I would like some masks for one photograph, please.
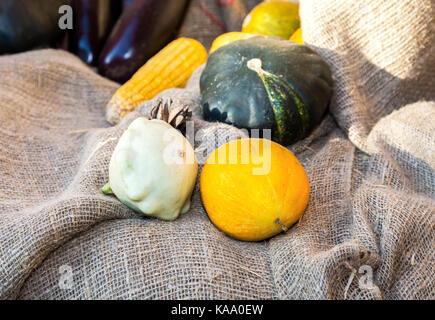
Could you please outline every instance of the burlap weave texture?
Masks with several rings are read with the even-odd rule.
[[[146,102],[114,128],[105,122],[105,106],[119,85],[100,77],[69,53],[55,50],[43,50],[0,57],[0,299],[228,299],[435,299],[434,237],[435,185],[435,59],[434,3],[428,0],[410,0],[392,1],[302,0],[300,9],[305,41],[327,61],[333,73],[335,86],[329,112],[319,127],[307,138],[289,147],[302,162],[309,176],[311,191],[309,206],[301,222],[285,233],[263,242],[245,243],[227,238],[211,224],[202,206],[198,186],[194,192],[191,210],[172,223],[145,218],[123,206],[115,198],[102,195],[99,189],[107,181],[110,156],[121,134],[132,120],[149,112],[156,100]],[[229,17],[212,1],[193,0],[180,34],[197,38],[209,46],[214,36],[222,32],[221,26],[232,29],[244,14]],[[206,122],[201,119],[198,102],[200,67],[192,77],[186,89],[170,89],[160,95],[181,100],[194,108],[195,130],[204,137],[194,148],[215,147],[224,142],[219,137],[239,138],[244,133],[231,126]],[[237,6],[247,11],[256,1],[235,1]],[[368,271],[373,273],[373,283],[363,283]],[[73,281],[65,286],[64,277],[70,270]],[[199,162],[208,156],[198,152]],[[211,20],[203,8],[216,19]],[[85,132],[71,131],[96,128]]]

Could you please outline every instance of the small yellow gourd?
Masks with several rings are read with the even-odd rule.
[[[290,38],[289,40],[300,44],[304,44],[302,34],[302,29],[300,28],[297,30],[296,30]]]
[[[261,139],[243,139],[230,142],[220,147],[211,154],[203,168],[200,180],[200,186],[202,201],[210,219],[215,226],[226,234],[236,239],[247,241],[258,241],[266,239],[286,230],[301,218],[308,203],[309,197],[309,182],[303,167],[298,160],[290,151],[278,144],[269,140]]]
[[[288,40],[293,33],[300,27],[299,10],[299,5],[291,2],[283,1],[273,1],[269,2],[263,2],[256,6],[246,17],[243,23],[242,32],[258,34],[268,36],[276,36]]]
[[[210,49],[209,54],[211,54],[216,50],[235,41],[239,40],[248,39],[255,36],[258,36],[258,34],[254,34],[241,32],[229,32],[223,34],[219,36],[214,40]]]

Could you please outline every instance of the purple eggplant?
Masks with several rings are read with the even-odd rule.
[[[172,40],[182,19],[188,0],[133,0],[129,6],[125,9],[112,31],[107,41],[99,58],[98,69],[100,74],[118,82],[123,83],[130,79],[133,74],[154,55],[168,43]]]
[[[69,45],[70,51],[76,54],[86,63],[90,65],[96,65],[98,61],[98,57],[103,45],[116,21],[121,12],[122,0],[71,0],[71,4],[73,9],[73,15],[74,27],[69,36]]]

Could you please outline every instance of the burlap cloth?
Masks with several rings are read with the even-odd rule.
[[[301,223],[285,233],[263,242],[245,243],[228,238],[212,225],[202,207],[197,185],[193,198],[193,209],[172,223],[145,218],[128,209],[112,197],[102,195],[99,190],[108,178],[108,163],[118,138],[133,119],[148,112],[153,103],[148,101],[116,127],[109,128],[104,115],[105,106],[118,85],[100,77],[69,53],[52,49],[0,57],[0,299],[188,299],[192,298],[209,299],[232,298],[299,299],[435,299],[434,237],[435,149],[435,105],[434,2],[429,0],[374,1],[306,0],[301,2],[301,17],[306,43],[324,57],[331,67],[336,82],[329,115],[310,137],[290,147],[302,162],[309,176],[311,193],[309,205]],[[195,37],[209,47],[212,39],[224,30],[238,30],[243,16],[257,1],[235,1],[231,6],[217,5],[214,0],[192,2],[181,31],[182,35]],[[227,134],[236,139],[242,132],[229,126],[208,123],[201,120],[198,108],[199,90],[198,86],[199,68],[185,89],[172,89],[161,94],[190,103],[195,110],[197,134],[205,136],[201,146],[219,145],[226,142],[214,139]],[[200,163],[208,155],[197,152]],[[101,128],[79,133],[70,130]]]

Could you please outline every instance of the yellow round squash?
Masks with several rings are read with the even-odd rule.
[[[287,229],[301,218],[308,203],[309,197],[309,182],[303,167],[296,157],[288,150],[282,146],[269,140],[261,139],[243,139],[230,142],[217,149],[211,154],[203,168],[200,180],[200,187],[203,204],[212,223],[220,230],[232,238],[245,241],[260,241],[271,237]]]
[[[285,1],[273,1],[269,2],[263,2],[256,6],[246,17],[243,23],[242,32],[258,34],[269,36],[276,36],[288,40],[293,33],[300,27],[299,10],[299,5],[297,4]]]
[[[289,40],[300,44],[304,44],[302,34],[302,29],[300,28],[297,30],[296,30],[290,38]]]
[[[229,32],[223,34],[219,36],[214,40],[210,49],[209,54],[213,53],[216,50],[235,41],[240,40],[247,39],[256,36],[258,36],[258,34],[253,34],[241,32]]]

